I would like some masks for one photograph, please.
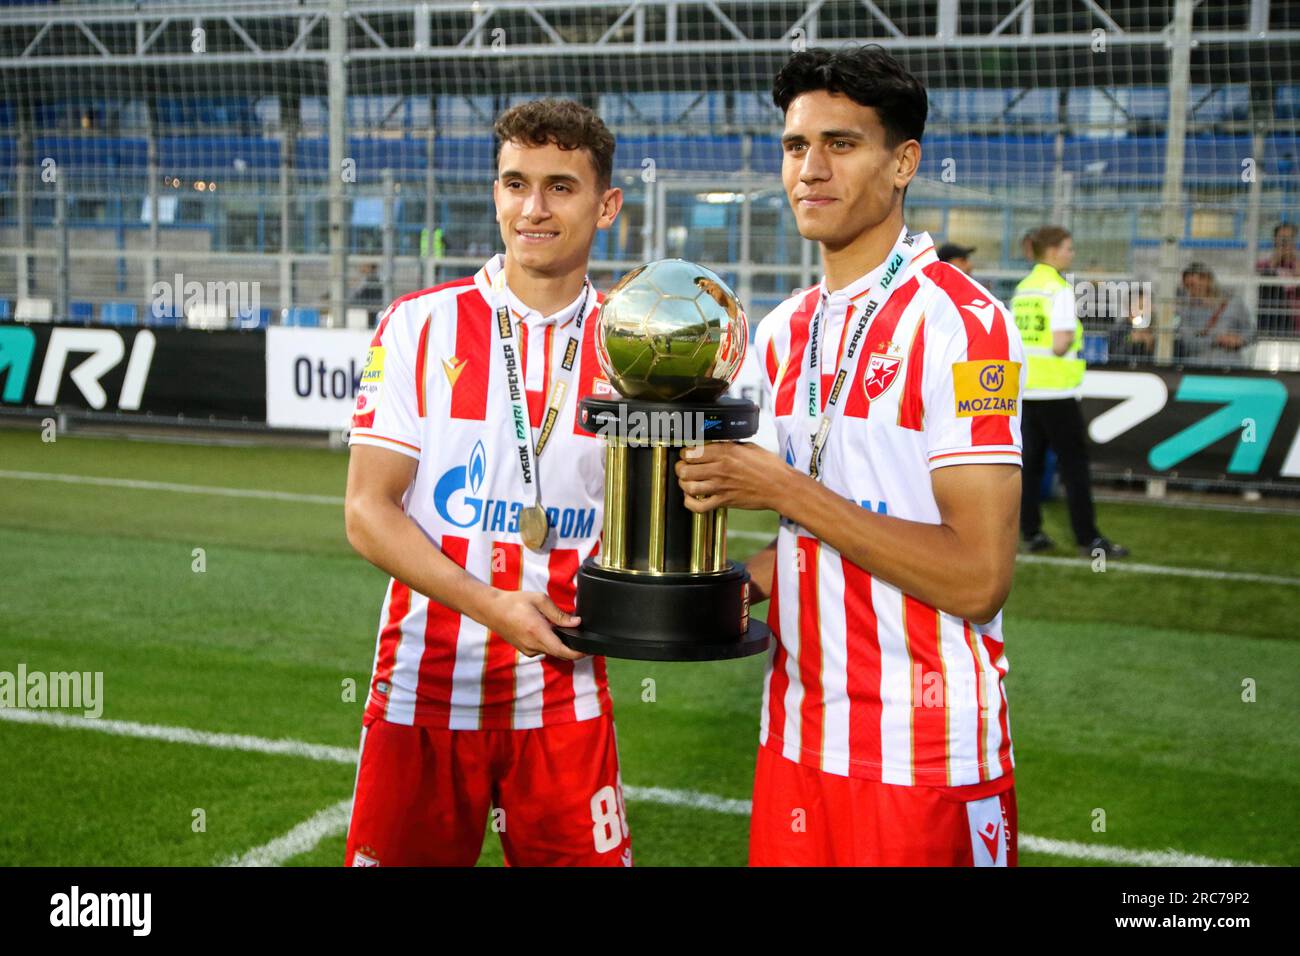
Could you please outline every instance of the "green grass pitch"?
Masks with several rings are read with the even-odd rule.
[[[64,483],[0,475],[0,671],[103,671],[105,718],[355,748],[385,577],[349,551],[339,506]],[[1296,620],[1300,589],[1293,583],[1224,580],[1021,563],[1006,613],[1010,700],[1022,833],[1096,847],[1161,850],[1268,864],[1300,865],[1300,642]],[[0,720],[0,865],[202,865],[221,862],[278,837],[351,793],[354,769],[348,765]],[[609,661],[625,784],[748,799],[755,752],[763,659],[698,665]],[[342,496],[347,455],[323,450],[196,446],[71,437],[46,445],[35,430],[0,431],[0,472],[76,475]],[[1101,525],[1142,563],[1300,578],[1300,517],[1102,504]],[[630,799],[634,848],[639,865],[743,865],[748,823],[743,816]],[[342,860],[343,836],[336,833],[286,863],[335,866]],[[773,516],[732,512],[731,529],[771,532]],[[1078,858],[1028,851],[1023,864],[1076,865]],[[1068,540],[1063,509],[1048,508],[1048,532]],[[735,537],[731,555],[744,558],[761,542]],[[500,863],[499,846],[489,833],[482,863]],[[655,701],[641,699],[644,678],[655,680]],[[192,571],[195,548],[204,549],[206,571]],[[357,682],[356,703],[343,700],[347,679]],[[202,833],[191,826],[197,807],[206,815]],[[1247,680],[1255,682],[1255,701],[1242,701]],[[1106,831],[1094,831],[1097,809],[1105,811]]]

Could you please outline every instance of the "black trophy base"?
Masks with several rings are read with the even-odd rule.
[[[772,633],[764,622],[748,619],[748,572],[732,562],[729,570],[714,574],[633,574],[603,568],[590,558],[578,572],[578,615],[583,619],[580,628],[554,628],[565,645],[585,653],[625,659],[665,661],[699,661],[737,659],[761,653],[768,648]]]

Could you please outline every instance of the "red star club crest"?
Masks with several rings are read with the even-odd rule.
[[[866,372],[864,378],[864,389],[868,400],[873,401],[878,398],[888,390],[897,376],[901,365],[901,358],[893,357],[880,353],[872,353],[869,357]]]

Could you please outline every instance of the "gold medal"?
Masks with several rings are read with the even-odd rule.
[[[533,551],[538,552],[544,550],[550,530],[549,521],[545,510],[539,503],[521,510],[519,518],[519,528],[522,539],[526,547]]]

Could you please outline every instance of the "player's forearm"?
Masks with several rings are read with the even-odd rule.
[[[751,578],[749,599],[751,604],[757,604],[770,598],[773,582],[776,557],[776,540],[751,557],[745,566]]]
[[[489,627],[498,591],[466,572],[437,548],[402,509],[391,502],[381,499],[349,498],[346,505],[346,526],[349,542],[362,557],[414,590]]]
[[[808,476],[791,470],[777,499],[781,504],[781,513],[830,546],[855,565],[912,596],[943,611],[981,624],[995,616],[1009,592],[1014,561],[996,554],[987,542],[965,540],[950,526],[911,521],[869,511],[830,490]]]

